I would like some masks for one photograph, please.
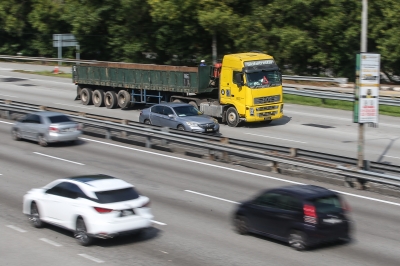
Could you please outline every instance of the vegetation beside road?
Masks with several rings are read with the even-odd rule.
[[[17,70],[13,70],[13,72],[23,73],[27,74],[31,74],[47,76],[60,77],[64,78],[68,78],[72,79],[72,74],[70,73],[64,73],[60,71],[58,74],[56,74],[51,71],[35,71]]]

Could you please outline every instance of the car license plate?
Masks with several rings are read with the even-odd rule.
[[[63,129],[62,132],[72,132],[76,130],[76,128],[65,128],[67,129]]]
[[[210,128],[205,130],[208,132],[211,132],[215,130],[212,128]]]
[[[323,222],[331,224],[336,224],[344,222],[340,219],[334,218],[329,218],[327,219],[323,219]]]
[[[121,213],[121,217],[129,216],[134,214],[133,210],[122,210]]]

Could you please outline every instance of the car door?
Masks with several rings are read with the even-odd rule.
[[[162,106],[158,105],[151,107],[149,116],[151,123],[152,124],[157,126],[161,126],[161,124],[160,117],[163,111],[163,110]]]
[[[275,231],[276,224],[274,220],[270,217],[274,212],[280,195],[274,192],[265,192],[256,198],[248,207],[248,217],[251,227],[260,232],[267,234],[273,234]]]
[[[40,116],[35,114],[33,114],[29,116],[29,119],[26,125],[27,138],[31,139],[32,140],[36,140],[42,126]]]
[[[160,118],[162,126],[165,126],[171,128],[177,128],[178,124],[177,117],[171,108],[167,106],[163,106],[163,114]],[[175,117],[170,117],[170,115],[172,115]]]
[[[85,194],[76,184],[70,183],[65,183],[64,187],[65,191],[65,198],[59,202],[59,206],[63,211],[58,214],[59,216],[58,218],[61,222],[64,227],[71,229],[75,229],[75,218],[78,213],[78,209],[80,208],[80,203],[79,198],[85,198]]]
[[[45,211],[50,221],[56,224],[61,226],[65,226],[66,222],[66,218],[71,211],[72,206],[70,201],[71,199],[71,195],[69,182],[62,182],[46,192],[45,201],[46,199],[46,204]]]
[[[27,125],[29,121],[29,116],[31,115],[27,115],[25,116],[19,120],[18,129],[20,133],[22,138],[27,138]]]
[[[271,219],[271,223],[275,223],[276,225],[273,233],[277,236],[284,238],[288,236],[288,233],[294,224],[299,221],[302,221],[303,217],[302,209],[302,205],[300,200],[290,195],[283,192],[278,199],[277,206],[271,212],[268,219]]]

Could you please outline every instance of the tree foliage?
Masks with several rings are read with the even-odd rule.
[[[360,49],[361,11],[362,0],[166,0],[0,0],[0,54],[15,54],[21,51],[24,55],[39,56],[57,56],[57,49],[52,47],[52,35],[59,33],[71,33],[75,35],[81,47],[81,58],[102,60],[182,65],[195,65],[200,58],[211,62],[211,42],[216,35],[219,58],[228,53],[242,52],[256,50],[266,52],[274,56],[279,65],[296,74],[321,75],[328,73],[338,76],[354,77],[355,55]],[[368,28],[368,51],[382,53],[382,70],[390,76],[400,75],[400,37],[397,33],[400,29],[400,7],[397,0],[369,1]],[[74,47],[63,49],[65,56],[73,57]]]

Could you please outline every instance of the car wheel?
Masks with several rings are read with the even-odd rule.
[[[181,131],[185,131],[185,129],[183,125],[180,125],[176,128]]]
[[[40,228],[43,227],[44,223],[41,221],[40,216],[39,210],[36,203],[34,201],[31,205],[30,215],[29,220],[32,226],[36,228]]]
[[[233,127],[239,126],[238,125],[240,121],[239,116],[239,115],[236,109],[237,108],[231,107],[227,109],[226,115],[226,119],[228,126]]]
[[[17,129],[13,129],[12,132],[12,136],[13,140],[17,141],[21,140],[21,134],[19,130]]]
[[[78,243],[83,246],[87,246],[91,244],[93,242],[93,238],[88,235],[86,226],[84,221],[82,218],[78,218],[76,224],[76,230],[74,234],[74,236]]]
[[[151,124],[150,120],[146,119],[144,122],[144,124],[151,125]]]
[[[39,135],[37,139],[38,139],[38,144],[43,147],[47,147],[48,145],[48,143],[46,139],[43,135]]]
[[[242,235],[248,234],[249,230],[248,226],[248,222],[247,219],[243,216],[238,216],[235,218],[234,225],[235,223],[235,228],[238,233]]]
[[[289,235],[289,245],[294,249],[298,251],[302,251],[307,249],[306,239],[306,235],[302,232],[298,231],[291,231]]]

